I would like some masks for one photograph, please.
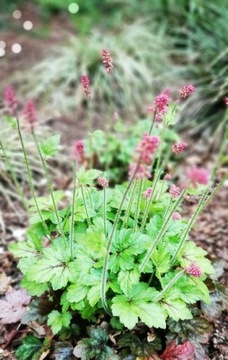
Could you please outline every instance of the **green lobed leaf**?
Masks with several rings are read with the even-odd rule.
[[[52,135],[54,136],[50,136],[50,137],[39,144],[39,147],[42,154],[45,158],[48,158],[56,155],[58,151],[60,140],[60,135]]]
[[[118,281],[121,289],[125,295],[128,295],[133,286],[139,282],[140,274],[137,268],[132,268],[134,269],[125,271],[121,270],[118,275]]]
[[[57,334],[63,327],[68,327],[70,323],[72,316],[69,312],[62,313],[58,312],[60,311],[54,310],[48,315],[48,325],[51,326],[53,334]]]
[[[196,246],[196,244],[192,241],[188,241],[183,248],[179,256],[178,257],[179,262],[180,260],[180,264],[184,269],[184,267],[188,267],[191,263],[192,262],[199,266],[203,273],[212,274],[214,271],[213,267],[211,263],[205,256],[208,253],[205,251],[200,247]]]
[[[34,355],[38,353],[41,349],[43,344],[42,343],[40,339],[33,335],[28,335],[22,340],[22,344],[17,349],[15,354],[18,360],[32,360]]]
[[[85,170],[85,168],[81,167],[78,172],[77,174],[78,180],[80,184],[81,185],[85,186],[86,185],[93,185],[94,180],[98,178],[98,177],[102,172],[102,171],[94,169]]]
[[[186,305],[185,302],[179,299],[174,299],[171,297],[165,297],[162,301],[162,307],[167,313],[167,315],[176,321],[181,320],[192,319],[192,315],[190,311]]]

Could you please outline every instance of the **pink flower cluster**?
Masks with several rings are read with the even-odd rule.
[[[84,162],[85,158],[85,148],[83,140],[78,140],[73,143],[72,148],[71,154],[73,159],[75,160],[80,164],[82,164]]]
[[[194,188],[197,188],[198,183],[199,184],[203,185],[207,185],[209,181],[209,174],[207,170],[203,168],[199,167],[194,167],[187,170],[187,175],[190,181]]]
[[[84,92],[85,96],[88,98],[92,97],[91,96],[90,89],[90,81],[87,75],[82,75],[81,78],[81,82]]]
[[[228,96],[226,97],[225,98],[225,105],[228,106]]]
[[[141,141],[137,148],[137,151],[142,162],[148,165],[151,164],[152,159],[152,155],[154,154],[158,147],[160,140],[161,139],[157,136],[151,136],[146,133],[144,133]]]
[[[136,179],[140,179],[147,178],[147,179],[151,178],[150,166],[146,166],[145,164],[141,164],[137,165],[136,163],[131,163],[129,166],[129,170],[128,174],[129,178],[132,178],[133,176],[134,175]]]
[[[171,184],[169,191],[170,194],[172,198],[176,198],[180,195],[181,191],[181,189],[174,184]]]
[[[159,145],[160,139],[158,136],[153,136],[149,135],[146,133],[144,133],[141,141],[137,147],[136,151],[137,151],[138,156],[136,161],[130,164],[129,169],[129,177],[132,177],[134,175],[136,179],[140,179],[145,177],[150,179],[151,175],[150,170],[150,165],[152,161],[152,156],[155,152],[157,149]]]
[[[164,177],[164,180],[168,181],[171,180],[171,174],[167,173]]]
[[[151,106],[147,109],[151,112],[155,113],[155,117],[156,121],[160,121],[162,120],[162,116],[168,111],[168,106],[169,98],[167,94],[163,93],[156,97],[155,98],[155,99]]]
[[[103,177],[98,177],[98,183],[101,187],[106,188],[108,187],[109,183],[107,179]]]
[[[174,212],[172,216],[172,219],[175,220],[180,220],[181,219],[181,215],[177,212]]]
[[[180,94],[181,98],[186,99],[188,96],[196,91],[196,89],[193,85],[189,84],[190,85],[184,85],[180,91]]]
[[[148,188],[144,191],[143,196],[145,199],[149,199],[151,197],[152,193],[152,188]]]
[[[192,262],[189,267],[185,267],[185,272],[195,277],[200,277],[202,274],[202,272],[199,266],[198,266],[194,263]]]
[[[22,112],[23,114],[23,116],[27,123],[31,128],[33,128],[37,121],[37,115],[35,106],[32,100],[28,100],[25,105]]]
[[[185,143],[175,143],[177,144],[173,144],[171,148],[171,151],[177,155],[186,150],[187,146],[187,144]]]
[[[107,73],[109,73],[113,68],[113,62],[110,52],[105,49],[103,49],[102,52],[102,62]]]
[[[17,107],[18,103],[18,102],[14,89],[10,86],[9,86],[5,88],[4,93],[4,101],[5,105],[8,109],[11,115],[13,115]]]

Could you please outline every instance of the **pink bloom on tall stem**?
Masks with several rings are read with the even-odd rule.
[[[172,216],[172,219],[175,220],[180,220],[181,219],[181,215],[177,212],[174,212]]]
[[[185,267],[185,272],[195,277],[200,277],[202,274],[202,272],[199,266],[192,262],[189,267]]]
[[[128,171],[129,178],[132,178],[134,176],[136,179],[151,178],[150,167],[143,164],[138,165],[135,163],[131,163],[129,166],[129,173]]]
[[[156,97],[155,98],[155,99],[151,106],[147,109],[151,112],[155,113],[155,119],[156,121],[160,121],[162,120],[162,116],[168,111],[168,106],[169,98],[167,94],[163,93]]]
[[[82,75],[81,78],[81,82],[84,92],[85,96],[88,98],[92,97],[91,96],[90,87],[90,81],[87,75]]]
[[[109,73],[113,68],[113,61],[111,55],[108,50],[104,49],[102,51],[102,62],[107,73]]]
[[[9,86],[5,88],[4,93],[4,101],[5,105],[8,109],[9,110],[11,115],[13,115],[17,107],[18,103],[18,102],[14,89],[10,86]]]
[[[193,85],[189,84],[187,85],[185,85],[181,88],[180,93],[181,98],[186,99],[188,96],[196,91],[196,89]]]
[[[137,152],[139,153],[140,158],[142,162],[148,165],[150,164],[152,160],[152,156],[157,149],[160,141],[160,138],[157,136],[151,136],[146,133],[144,133],[142,139],[137,148]]]
[[[177,144],[173,144],[171,148],[171,151],[177,155],[186,150],[187,146],[187,144],[185,143],[175,143]]]
[[[180,195],[181,191],[181,189],[174,184],[171,184],[169,192],[172,198],[176,198]]]
[[[228,106],[228,96],[226,97],[225,98],[225,105]]]
[[[172,176],[171,178],[171,174],[167,173],[164,177],[164,180],[168,181],[171,180]]]
[[[151,197],[152,193],[152,188],[148,188],[143,192],[143,196],[145,199],[149,199]]]
[[[109,183],[107,179],[103,177],[98,177],[98,183],[101,187],[106,188],[108,187]]]
[[[187,170],[187,175],[190,181],[194,188],[197,188],[198,183],[199,184],[203,185],[207,185],[209,181],[209,174],[207,170],[203,168],[199,167],[194,167]]]
[[[32,100],[28,100],[25,105],[22,112],[25,120],[26,120],[27,124],[31,126],[31,128],[33,128],[37,121],[37,115],[35,106]]]
[[[72,158],[78,162],[80,164],[82,164],[84,162],[85,158],[85,148],[83,140],[78,140],[73,143],[71,152]]]

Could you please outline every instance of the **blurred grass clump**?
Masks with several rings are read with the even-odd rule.
[[[227,36],[228,9],[226,0],[219,0],[215,2],[202,0],[184,0],[179,2],[172,0],[144,0],[143,3],[136,0],[95,0],[91,1],[77,0],[35,0],[34,2],[39,8],[44,20],[50,19],[53,14],[60,13],[65,15],[75,27],[76,36],[71,38],[66,46],[51,50],[51,54],[27,74],[23,78],[24,89],[35,97],[44,98],[58,110],[71,109],[73,104],[80,106],[84,104],[79,87],[80,74],[87,73],[93,78],[94,102],[98,104],[98,112],[104,111],[100,104],[105,102],[109,103],[114,101],[115,107],[126,108],[130,109],[130,114],[137,114],[140,118],[139,106],[146,103],[153,95],[161,90],[165,85],[177,88],[179,84],[189,82],[194,84],[197,88],[197,92],[188,109],[184,109],[181,118],[182,129],[189,129],[188,122],[194,123],[194,134],[204,133],[208,135],[213,132],[223,119],[225,115],[224,97],[228,94],[227,57],[228,53]],[[104,75],[100,69],[96,55],[102,47],[107,47],[112,53],[120,77],[114,74],[112,78],[112,95],[109,84],[105,87]],[[23,3],[23,0],[14,0],[10,2],[3,0],[5,7]],[[50,102],[49,93],[54,94]],[[129,86],[133,90],[128,92]]]

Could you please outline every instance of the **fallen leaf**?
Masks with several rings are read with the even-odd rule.
[[[194,346],[188,341],[187,341],[181,345],[176,345],[174,341],[171,341],[171,342],[167,348],[165,350],[161,356],[160,354],[161,359],[166,360],[194,360],[194,352],[195,354]]]
[[[5,297],[5,300],[0,300],[0,322],[4,324],[8,324],[17,322],[21,320],[22,316],[25,311],[25,306],[30,302],[31,298],[28,294],[25,289],[21,289],[17,290],[13,290],[7,293]]]

